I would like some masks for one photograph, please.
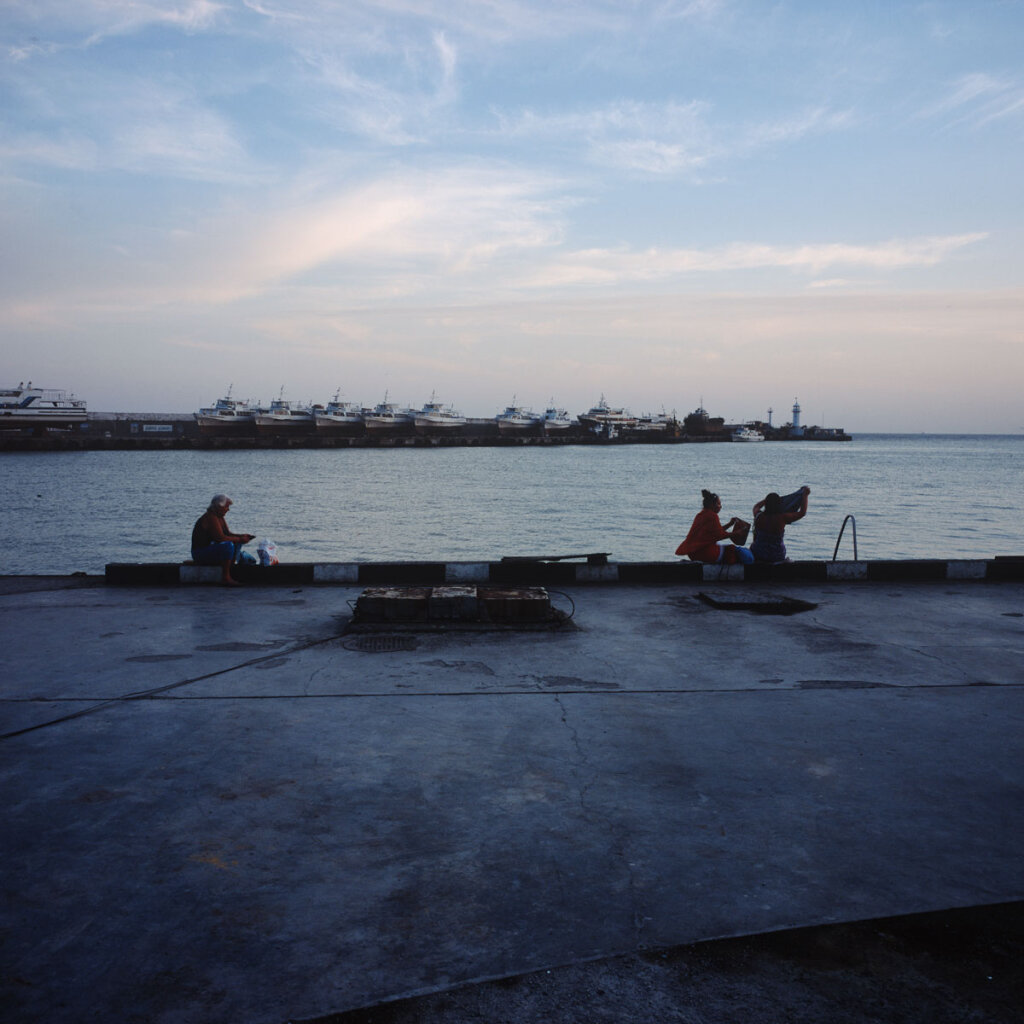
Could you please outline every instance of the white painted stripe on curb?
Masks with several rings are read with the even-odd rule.
[[[868,569],[866,563],[858,562],[826,562],[826,579],[847,580],[863,580],[867,578]]]
[[[480,563],[445,563],[445,581],[453,583],[485,583],[489,581],[489,563],[484,562]]]
[[[965,580],[984,579],[986,575],[986,562],[982,560],[955,560],[947,563],[947,579],[958,579]]]
[[[355,563],[319,563],[313,565],[313,582],[358,583],[359,565]]]
[[[217,566],[181,565],[179,569],[179,583],[203,583],[216,582],[220,579],[221,569]]]
[[[744,581],[745,577],[742,564],[724,565],[702,563],[702,579],[706,582],[729,581]]]
[[[581,564],[576,566],[576,583],[591,583],[602,582],[613,583],[619,581],[619,573],[617,565],[594,566]]]

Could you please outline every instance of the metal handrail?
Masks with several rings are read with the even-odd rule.
[[[858,554],[856,528],[856,522],[855,518],[852,514],[848,514],[844,519],[836,543],[832,560],[836,561],[839,548],[847,522],[852,522],[852,532],[854,552],[854,561],[859,561]]]

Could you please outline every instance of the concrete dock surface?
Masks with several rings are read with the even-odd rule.
[[[685,944],[1024,900],[1024,584],[980,582],[572,587],[552,601],[574,614],[568,626],[539,631],[394,629],[384,636],[345,632],[359,587],[115,587],[93,578],[0,578],[4,652],[0,757],[3,883],[0,1012],[9,1021],[284,1022],[360,1012],[369,1020],[540,1019],[475,1009],[461,1017],[431,1004],[390,1018],[367,1008],[414,995],[434,1000],[486,979],[613,977],[612,963],[645,963]],[[793,615],[770,614],[783,596],[815,606]],[[628,1019],[594,1008],[576,1020]],[[753,608],[715,608],[700,594]],[[653,1012],[647,1019],[714,1020]]]

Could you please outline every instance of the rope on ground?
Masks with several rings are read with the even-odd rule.
[[[565,598],[569,601],[572,608],[571,612],[567,615],[565,620],[566,622],[571,621],[574,617],[576,609],[575,604],[571,596],[567,593],[561,591],[549,590],[548,591],[549,595],[554,594]]]

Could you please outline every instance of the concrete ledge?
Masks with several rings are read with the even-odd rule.
[[[837,562],[825,562],[826,575],[829,580],[847,581],[852,580],[865,580],[867,576],[867,563],[861,562]]]
[[[323,583],[358,583],[359,575],[359,566],[355,563],[328,563],[324,564],[314,564],[314,582]]]
[[[105,575],[107,582],[132,585],[154,585],[177,584],[182,581],[180,577],[182,568],[192,570],[202,568],[192,565],[185,566],[178,563],[116,563],[105,565]]]
[[[577,571],[589,568],[584,564],[565,562],[499,562],[489,564],[489,582],[512,585],[574,585],[577,581]]]
[[[729,581],[738,581],[742,582],[745,578],[744,573],[744,566],[738,564],[733,565],[706,564],[701,562],[702,580],[706,582]]]
[[[447,563],[445,567],[446,582],[455,584],[464,583],[485,583],[490,581],[489,564],[485,562],[477,562],[475,563]]]
[[[222,572],[217,566],[204,566],[190,564],[180,566],[180,583],[215,583],[219,581]],[[111,566],[107,566],[109,580],[109,572]]]
[[[331,584],[441,586],[447,584],[498,584],[520,586],[559,586],[628,584],[673,585],[726,582],[787,584],[839,582],[1024,581],[1024,557],[1008,557],[989,560],[887,560],[850,562],[806,561],[785,563],[723,566],[685,561],[614,563],[596,567],[582,562],[440,562],[288,563],[270,567],[242,565],[235,568],[238,580],[250,584],[276,585]],[[111,563],[105,566],[105,582],[124,585],[216,584],[220,569],[179,563]]]
[[[986,562],[986,573],[985,578],[989,580],[1002,581],[1008,580],[1017,581],[1024,579],[1024,556],[997,558],[992,561]]]
[[[699,583],[703,578],[703,564],[686,561],[667,562],[621,563],[614,566],[618,571],[619,583],[668,584]]]
[[[984,579],[986,575],[986,562],[978,560],[951,561],[947,563],[947,579]]]
[[[445,563],[416,563],[360,563],[358,569],[358,583],[365,585],[396,584],[417,585],[438,585],[446,583]]]
[[[894,560],[868,563],[868,579],[876,581],[928,581],[943,580],[947,578],[947,563],[939,560]]]
[[[795,561],[777,564],[755,564],[742,567],[744,571],[744,579],[748,582],[805,582],[822,583],[828,581],[828,563],[815,561]]]

